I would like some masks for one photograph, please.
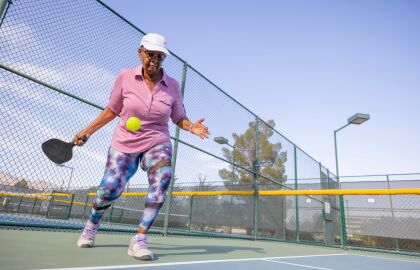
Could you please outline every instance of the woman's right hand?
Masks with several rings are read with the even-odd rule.
[[[83,146],[92,134],[111,121],[118,115],[108,108],[105,108],[97,118],[88,126],[84,129],[80,131],[74,136],[73,141],[74,145],[81,146]]]
[[[73,144],[79,146],[83,146],[92,134],[85,129],[80,131],[74,136],[73,140]]]

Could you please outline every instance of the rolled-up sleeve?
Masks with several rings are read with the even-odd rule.
[[[177,84],[176,90],[174,96],[174,103],[173,101],[171,116],[170,116],[173,123],[176,124],[182,119],[186,117],[186,113],[185,108],[183,103],[183,99],[181,95],[179,85]]]
[[[122,83],[123,79],[123,72],[119,73],[116,79],[110,96],[107,107],[112,111],[115,113],[119,114],[121,112],[123,104],[123,98],[122,91],[123,87]]]

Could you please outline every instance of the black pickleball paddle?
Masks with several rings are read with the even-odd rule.
[[[72,142],[67,142],[57,139],[53,138],[55,139],[50,139],[42,143],[42,149],[45,155],[53,162],[57,164],[61,164],[71,160],[73,153],[73,147],[76,145]],[[83,136],[82,135],[81,140],[85,142],[87,141],[87,137]]]

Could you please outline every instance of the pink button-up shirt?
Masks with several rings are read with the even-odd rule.
[[[137,153],[146,151],[158,144],[170,142],[170,137],[168,123],[170,117],[175,124],[186,116],[179,85],[177,81],[163,72],[162,80],[157,83],[151,91],[148,87],[142,75],[142,66],[134,68],[126,69],[120,72],[116,79],[107,107],[114,112],[120,114],[120,120],[115,129],[111,143],[111,147],[116,150],[125,153]],[[132,116],[136,116],[141,120],[142,126],[138,131],[133,132],[128,130],[125,125],[127,119]]]

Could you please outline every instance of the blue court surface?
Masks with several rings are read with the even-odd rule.
[[[302,256],[278,257],[269,258],[249,259],[218,260],[208,261],[183,262],[171,263],[157,263],[145,265],[126,265],[103,267],[62,268],[59,269],[76,270],[81,270],[94,269],[99,270],[104,269],[123,270],[127,269],[156,270],[188,270],[192,269],[209,270],[254,270],[258,269],[269,270],[279,270],[277,269],[292,270],[317,269],[322,270],[414,270],[419,270],[420,266],[419,262],[369,256],[349,254],[344,253],[342,254],[314,255]]]

